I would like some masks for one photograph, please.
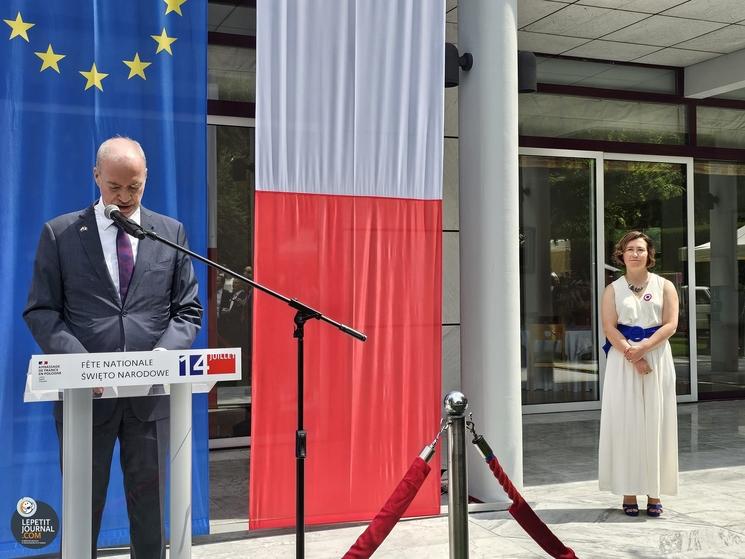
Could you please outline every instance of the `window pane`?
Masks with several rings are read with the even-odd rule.
[[[219,45],[208,45],[208,100],[221,100],[251,102],[255,102],[256,76],[256,49]]]
[[[520,253],[522,398],[524,404],[541,404],[563,402],[592,401],[598,399],[598,369],[595,315],[596,292],[595,288],[593,199],[595,164],[593,159],[565,158],[542,156],[520,156],[520,221],[521,249]]]
[[[545,83],[648,92],[674,94],[676,90],[676,71],[672,69],[664,69],[590,61],[575,60],[552,57],[538,56],[537,61],[537,77],[539,83]]]
[[[698,355],[698,390],[700,399],[743,397],[745,393],[745,165],[739,163],[696,161],[694,181],[695,205],[695,244],[694,251],[696,278],[695,308]],[[688,305],[688,301],[681,301],[681,308]]]
[[[686,108],[681,105],[605,99],[598,98],[534,93],[519,95],[519,127],[520,135],[659,144],[684,144],[686,140]]]
[[[698,106],[697,111],[697,144],[703,146],[731,148],[745,148],[745,111],[727,108]]]
[[[252,278],[253,250],[254,163],[254,129],[234,126],[208,126],[209,153],[213,154],[209,161],[211,176],[216,177],[217,211],[217,261],[244,276]],[[220,272],[215,275],[216,290],[214,294],[215,308],[210,310],[210,316],[216,318],[216,339],[210,341],[214,347],[242,347],[242,377],[241,381],[221,382],[216,388],[216,409],[211,403],[210,424],[210,438],[241,437],[250,435],[250,401],[252,341],[253,293],[240,281]]]

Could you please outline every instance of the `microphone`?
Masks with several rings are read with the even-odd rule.
[[[123,215],[117,206],[111,203],[104,208],[104,215],[116,223],[127,233],[139,239],[145,238],[146,234],[143,228],[139,224]]]

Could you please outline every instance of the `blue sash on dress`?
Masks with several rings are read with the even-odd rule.
[[[656,326],[645,329],[639,326],[632,326],[621,324],[617,324],[617,328],[621,334],[623,334],[626,339],[638,342],[653,335],[661,326]],[[606,342],[602,348],[607,356],[608,353],[612,345],[606,337]]]

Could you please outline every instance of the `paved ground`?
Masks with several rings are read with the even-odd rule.
[[[656,520],[643,514],[636,518],[625,517],[620,510],[620,498],[597,490],[596,455],[599,412],[579,412],[524,416],[525,497],[559,538],[582,558],[648,558],[745,559],[745,403],[741,401],[683,404],[679,406],[679,429],[681,488],[679,496],[665,499],[665,517]],[[211,455],[212,475],[217,478],[213,490],[212,536],[196,539],[192,555],[195,559],[280,558],[296,557],[294,531],[245,532],[247,451],[218,451]],[[534,558],[547,557],[506,512],[471,513],[469,525],[470,558]],[[384,558],[448,558],[448,528],[446,516],[401,521],[373,557]],[[365,527],[361,525],[339,527],[313,528],[306,535],[306,558],[340,558]],[[113,550],[105,554],[118,559],[129,556]]]

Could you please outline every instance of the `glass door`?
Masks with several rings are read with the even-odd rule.
[[[711,293],[708,312],[704,303],[691,303],[693,293],[703,302],[702,289],[689,290],[698,271],[708,271],[704,245],[722,225],[712,226],[712,233],[696,230],[696,269],[692,262],[694,241],[693,214],[693,160],[689,158],[634,155],[524,148],[520,150],[520,255],[522,400],[525,413],[599,408],[604,357],[600,348],[604,342],[599,322],[600,293],[624,271],[610,259],[616,242],[627,231],[638,228],[653,237],[657,250],[655,272],[675,284],[681,302],[678,329],[671,341],[677,376],[678,401],[695,401],[698,397],[696,377],[697,347],[691,344],[698,328],[698,346],[707,348],[713,343],[702,339],[713,331],[716,312],[724,316]],[[723,378],[745,388],[739,360],[737,366],[719,367],[720,376],[712,375],[711,383]],[[731,345],[740,353],[745,354],[745,343]],[[706,353],[702,357],[708,365],[715,360]],[[728,246],[737,246],[733,232]],[[702,326],[705,319],[710,328]]]
[[[700,399],[742,398],[745,394],[745,164],[734,162],[697,160],[695,167],[695,240],[693,257],[696,277],[695,301],[698,366],[698,394]]]
[[[528,413],[569,409],[598,408],[599,389],[596,311],[595,200],[598,153],[560,152],[522,149],[520,159],[520,252],[522,400]]]
[[[615,244],[628,230],[641,230],[653,238],[656,248],[656,264],[652,271],[675,284],[681,303],[678,330],[670,340],[676,368],[677,382],[677,394],[684,400],[696,397],[691,381],[691,361],[695,359],[695,349],[690,346],[691,330],[688,306],[689,267],[687,257],[689,242],[688,216],[689,212],[689,194],[693,171],[691,158],[664,158],[605,154],[603,160],[603,171],[602,208],[604,228],[603,232],[604,284],[609,284],[624,273],[611,259]]]

